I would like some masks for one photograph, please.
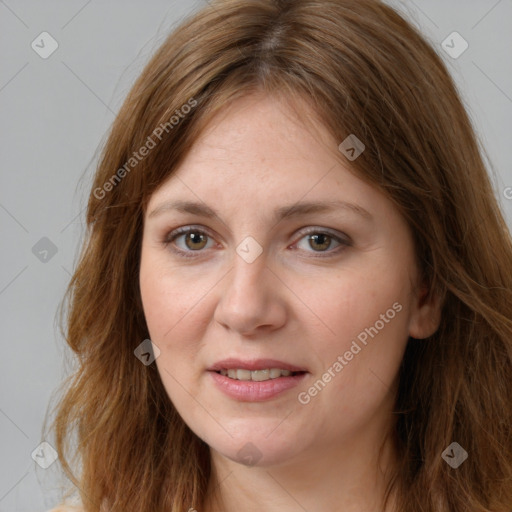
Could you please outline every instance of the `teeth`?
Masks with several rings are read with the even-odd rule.
[[[220,374],[236,380],[248,381],[250,380],[258,382],[264,381],[281,377],[281,376],[286,377],[292,375],[292,372],[288,370],[283,370],[275,368],[267,369],[251,371],[246,369],[230,369],[228,370],[224,369],[220,370]]]
[[[262,381],[269,380],[270,378],[270,372],[271,371],[268,369],[263,370],[251,371],[251,380],[256,381]]]
[[[236,372],[236,378],[239,380],[247,381],[251,380],[251,372],[250,370],[242,369],[237,369]]]

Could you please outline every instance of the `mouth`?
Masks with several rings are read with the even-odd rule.
[[[285,369],[275,368],[271,368],[259,370],[251,370],[240,368],[234,369],[236,368],[227,369],[223,368],[223,369],[216,371],[216,373],[234,380],[243,381],[250,381],[261,382],[279,378],[282,377],[287,377],[294,376],[306,373],[305,371],[292,371]]]
[[[277,378],[284,376],[290,376],[296,374],[309,372],[306,368],[275,359],[261,359],[243,360],[235,358],[229,358],[217,362],[207,369],[209,371],[214,371],[230,378],[238,380],[250,380],[259,381]]]
[[[256,402],[271,399],[300,384],[309,372],[304,368],[281,361],[270,359],[263,359],[244,361],[237,359],[226,359],[215,364],[206,370],[212,375],[214,382],[219,389],[231,398],[240,401]]]

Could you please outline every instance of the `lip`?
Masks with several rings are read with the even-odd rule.
[[[263,359],[247,360],[243,361],[238,359],[231,358],[217,362],[209,368],[207,370],[217,388],[229,397],[236,400],[246,402],[260,402],[274,398],[288,390],[292,389],[300,384],[309,372],[304,368],[277,360],[273,359]],[[285,377],[280,377],[263,381],[244,381],[232,379],[217,372],[223,369],[244,369],[252,371],[267,369],[277,368],[294,372],[302,372],[296,375]]]
[[[275,368],[297,372],[307,372],[307,369],[274,359],[262,359],[242,360],[234,358],[229,358],[217,362],[206,370],[216,372],[222,369],[246,369],[252,371]]]
[[[209,370],[209,374],[212,378],[218,389],[231,398],[239,401],[250,402],[260,402],[271,399],[300,384],[308,373],[301,373],[293,376],[281,377],[264,381],[247,381],[235,380],[217,373]]]

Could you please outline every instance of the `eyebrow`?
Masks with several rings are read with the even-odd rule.
[[[301,202],[279,208],[274,211],[274,218],[276,222],[286,219],[302,216],[314,213],[326,213],[338,210],[347,210],[355,213],[367,220],[373,220],[373,216],[365,209],[359,205],[342,201],[323,201],[321,202]],[[177,201],[167,201],[154,208],[148,216],[150,218],[160,215],[166,212],[175,210],[180,212],[192,214],[208,218],[220,217],[216,211],[205,204],[191,201],[175,200]]]

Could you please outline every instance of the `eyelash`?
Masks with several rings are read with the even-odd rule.
[[[303,236],[298,240],[300,241],[308,235],[316,234],[327,235],[330,239],[334,240],[340,244],[340,246],[333,250],[323,251],[313,251],[314,257],[317,258],[327,258],[336,256],[347,247],[351,246],[352,242],[349,238],[345,239],[325,229],[314,228],[302,233]],[[192,233],[204,235],[210,238],[213,238],[208,232],[203,229],[192,226],[179,228],[167,234],[162,242],[166,247],[176,240],[180,236]],[[186,258],[194,258],[199,257],[202,250],[192,251],[194,250],[189,250],[185,251],[174,246],[170,250],[175,253]]]

